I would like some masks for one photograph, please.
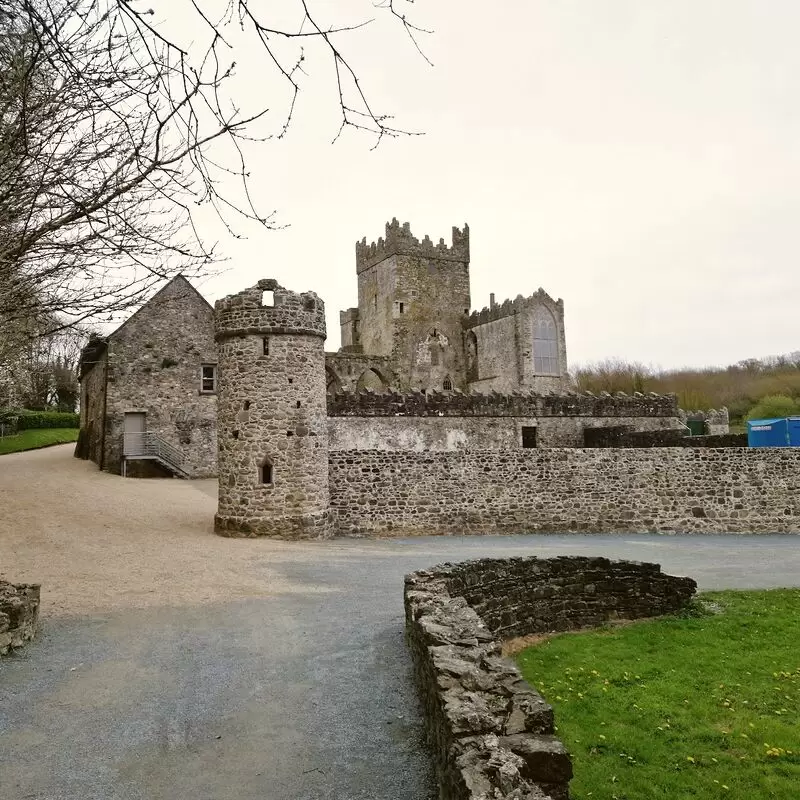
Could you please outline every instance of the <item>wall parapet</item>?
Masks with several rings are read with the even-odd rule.
[[[324,302],[313,292],[296,293],[284,288],[274,279],[262,279],[256,285],[217,301],[215,305],[215,336],[217,340],[232,337],[265,334],[293,334],[317,336],[324,339],[326,335]],[[263,304],[264,292],[272,292],[274,305]]]
[[[470,329],[494,321],[505,318],[521,312],[527,308],[542,304],[558,307],[563,311],[564,302],[562,298],[555,300],[540,286],[533,295],[526,297],[519,294],[513,300],[507,299],[501,303],[493,303],[479,311],[473,311],[464,321],[464,329]]]
[[[442,800],[510,800],[523,797],[533,800],[567,800],[572,770],[570,756],[556,735],[552,707],[523,678],[514,664],[500,656],[500,639],[597,626],[610,619],[635,619],[660,615],[684,608],[697,588],[693,579],[663,575],[658,564],[581,557],[488,559],[441,565],[405,576],[406,638],[413,657],[414,673],[423,706],[426,732],[434,757]]]
[[[12,648],[18,648],[34,638],[39,611],[40,601],[40,584],[13,584],[0,580],[0,655],[8,653]]]
[[[387,222],[385,228],[385,238],[381,237],[378,241],[367,244],[366,236],[356,244],[356,256],[357,274],[393,255],[406,255],[439,260],[463,262],[469,262],[470,257],[469,242],[469,227],[466,222],[462,230],[453,225],[452,230],[451,247],[446,245],[442,237],[436,245],[427,234],[421,241],[412,235],[409,221],[402,224],[394,217],[391,222]]]
[[[489,394],[452,392],[418,392],[404,393],[392,392],[378,393],[366,391],[362,392],[341,392],[328,398],[328,416],[409,416],[426,417],[430,416],[537,417],[677,417],[678,411],[676,395],[635,394],[595,395],[590,393],[556,394],[545,395],[520,393],[502,394],[494,392]]]

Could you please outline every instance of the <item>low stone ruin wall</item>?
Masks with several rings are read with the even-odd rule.
[[[406,633],[423,708],[427,736],[433,753],[440,789],[440,800],[567,800],[572,768],[568,751],[555,735],[553,709],[521,676],[514,663],[500,656],[500,640],[524,635],[584,628],[612,619],[634,619],[659,615],[684,608],[697,588],[694,580],[662,574],[657,564],[583,557],[487,559],[442,565],[405,576]]]
[[[695,436],[689,436],[686,429],[639,430],[624,426],[609,426],[607,427],[584,427],[584,446],[588,448],[608,448],[613,447],[624,448],[663,447],[709,447],[713,448],[730,447],[748,447],[748,434],[725,433]]]
[[[0,580],[0,655],[8,653],[10,649],[20,647],[33,638],[38,618],[40,599],[40,586],[36,584],[13,584]]]

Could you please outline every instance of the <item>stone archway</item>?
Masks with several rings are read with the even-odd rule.
[[[326,391],[327,395],[335,395],[342,391],[343,383],[335,371],[331,367],[327,366],[325,367],[326,381]]]
[[[374,368],[369,368],[362,373],[359,378],[356,387],[358,391],[370,390],[381,393],[388,391],[389,385],[381,373]]]

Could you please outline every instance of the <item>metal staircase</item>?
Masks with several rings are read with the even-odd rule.
[[[124,478],[127,472],[127,462],[133,460],[154,460],[177,476],[186,479],[190,477],[184,467],[185,460],[182,451],[154,433],[144,432],[124,432],[122,473]]]

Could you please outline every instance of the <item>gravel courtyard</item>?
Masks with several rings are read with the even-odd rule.
[[[0,796],[9,800],[157,800],[197,796],[198,800],[424,800],[432,795],[431,776],[403,640],[402,575],[442,561],[493,555],[581,553],[659,561],[666,571],[695,577],[702,588],[800,585],[800,536],[538,536],[430,538],[378,541],[352,539],[302,544],[218,538],[212,532],[216,485],[213,481],[127,480],[97,472],[95,465],[73,459],[71,445],[0,457],[0,577],[43,584],[41,636],[17,654],[0,662]]]

